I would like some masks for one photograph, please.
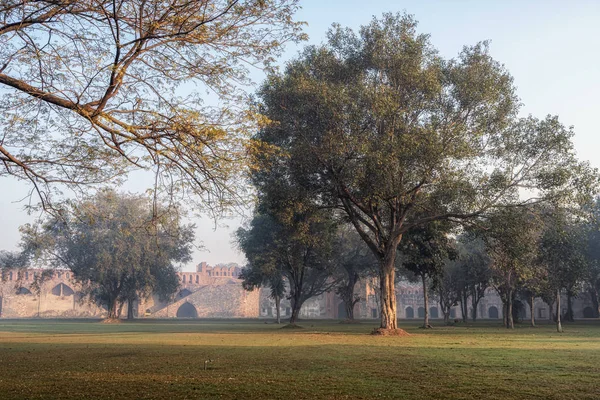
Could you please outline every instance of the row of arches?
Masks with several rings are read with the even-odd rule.
[[[65,296],[71,296],[75,294],[74,290],[69,286],[63,283],[59,283],[51,289],[50,293],[53,295],[62,297]],[[16,291],[16,295],[30,295],[32,294],[31,290],[25,287],[21,286]]]
[[[493,306],[488,308],[488,319],[499,319],[499,311],[497,307]],[[439,312],[438,307],[430,307],[429,312],[429,317],[433,319],[439,318]],[[405,310],[405,315],[407,319],[415,318],[415,313],[413,307],[408,306]],[[424,318],[425,314],[425,310],[424,307],[419,307],[417,310],[417,318]],[[451,310],[451,317],[454,318],[454,310]]]

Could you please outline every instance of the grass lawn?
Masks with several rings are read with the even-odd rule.
[[[367,335],[376,324],[343,325],[333,321],[302,321],[303,330],[288,330],[274,324],[260,321],[145,321],[117,324],[102,324],[96,321],[0,320],[0,399],[184,399],[376,399],[600,399],[600,323],[565,324],[565,334],[557,334],[551,324],[531,329],[524,324],[511,332],[490,322],[422,330],[415,324],[400,324],[413,335],[406,337],[379,337]],[[204,371],[205,360],[214,360]]]

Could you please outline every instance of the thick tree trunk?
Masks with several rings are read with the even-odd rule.
[[[556,309],[556,322],[557,332],[562,333],[563,331],[561,321],[561,298],[560,289],[557,290]]]
[[[535,298],[536,297],[532,296],[530,298],[530,308],[531,326],[534,327],[535,327],[535,303],[534,305]]]
[[[427,287],[426,277],[422,274],[423,297],[424,295],[424,317],[423,328],[431,328],[430,324],[429,323],[429,299]]]
[[[503,314],[503,324],[504,326],[508,326],[507,309],[508,309],[507,304],[507,302],[503,302],[502,310]]]
[[[127,319],[129,320],[133,320],[135,316],[134,315],[134,304],[135,300],[130,300],[132,299],[128,300],[127,313]]]
[[[118,317],[117,310],[117,301],[113,299],[114,300],[109,300],[107,306],[108,315],[108,319],[115,319]]]
[[[302,301],[300,301],[299,295],[297,296],[294,295],[291,300],[292,311],[289,323],[291,324],[295,324],[298,320],[300,311],[302,305]]]
[[[397,310],[395,288],[395,260],[396,250],[395,248],[389,251],[381,262],[380,269],[380,289],[381,311],[381,324],[380,328],[386,330],[397,330]]]
[[[353,321],[354,319],[354,302],[352,301],[350,302],[344,302],[347,318],[348,320]]]
[[[574,320],[574,314],[572,306],[572,298],[573,298],[572,294],[568,291],[567,292],[567,309],[566,320],[570,322],[573,322]]]
[[[281,323],[280,306],[281,299],[280,296],[275,296],[276,310],[277,325]]]
[[[506,305],[507,311],[507,322],[506,327],[509,329],[514,329],[514,321],[512,313],[513,309],[513,304],[512,293],[509,291],[507,298],[507,307]]]

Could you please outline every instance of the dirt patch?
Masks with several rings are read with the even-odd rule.
[[[289,324],[287,324],[281,327],[280,329],[290,329],[295,330],[304,329],[303,327],[293,323]]]
[[[376,328],[378,329],[374,329],[371,333],[372,335],[385,336],[410,336],[410,334],[402,329],[390,329]]]
[[[122,321],[122,320],[115,318],[107,318],[102,320],[101,319],[100,323],[107,324],[112,324],[121,323]]]

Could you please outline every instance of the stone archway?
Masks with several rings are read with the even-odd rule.
[[[188,302],[184,302],[178,309],[176,314],[177,318],[197,318],[198,316],[196,308],[190,303]]]
[[[414,309],[411,307],[407,307],[405,311],[406,316],[407,320],[409,318],[414,318]]]
[[[418,317],[420,318],[424,318],[425,314],[425,308],[423,307],[419,307],[417,311]]]
[[[338,306],[338,311],[337,318],[342,319],[346,319],[348,318],[344,302],[340,302]]]
[[[499,317],[498,308],[494,306],[490,306],[488,310],[488,318],[493,319],[498,319]]]
[[[434,306],[435,307],[430,307],[429,314],[430,314],[430,318],[436,319],[439,318],[438,308]]]
[[[30,290],[24,287],[21,287],[17,289],[16,292],[17,295],[30,295],[33,293]]]
[[[51,293],[56,296],[70,296],[74,294],[74,292],[72,288],[67,285],[63,283],[58,283],[51,291]]]
[[[588,306],[583,309],[583,317],[586,318],[595,318],[595,314],[593,308]]]

